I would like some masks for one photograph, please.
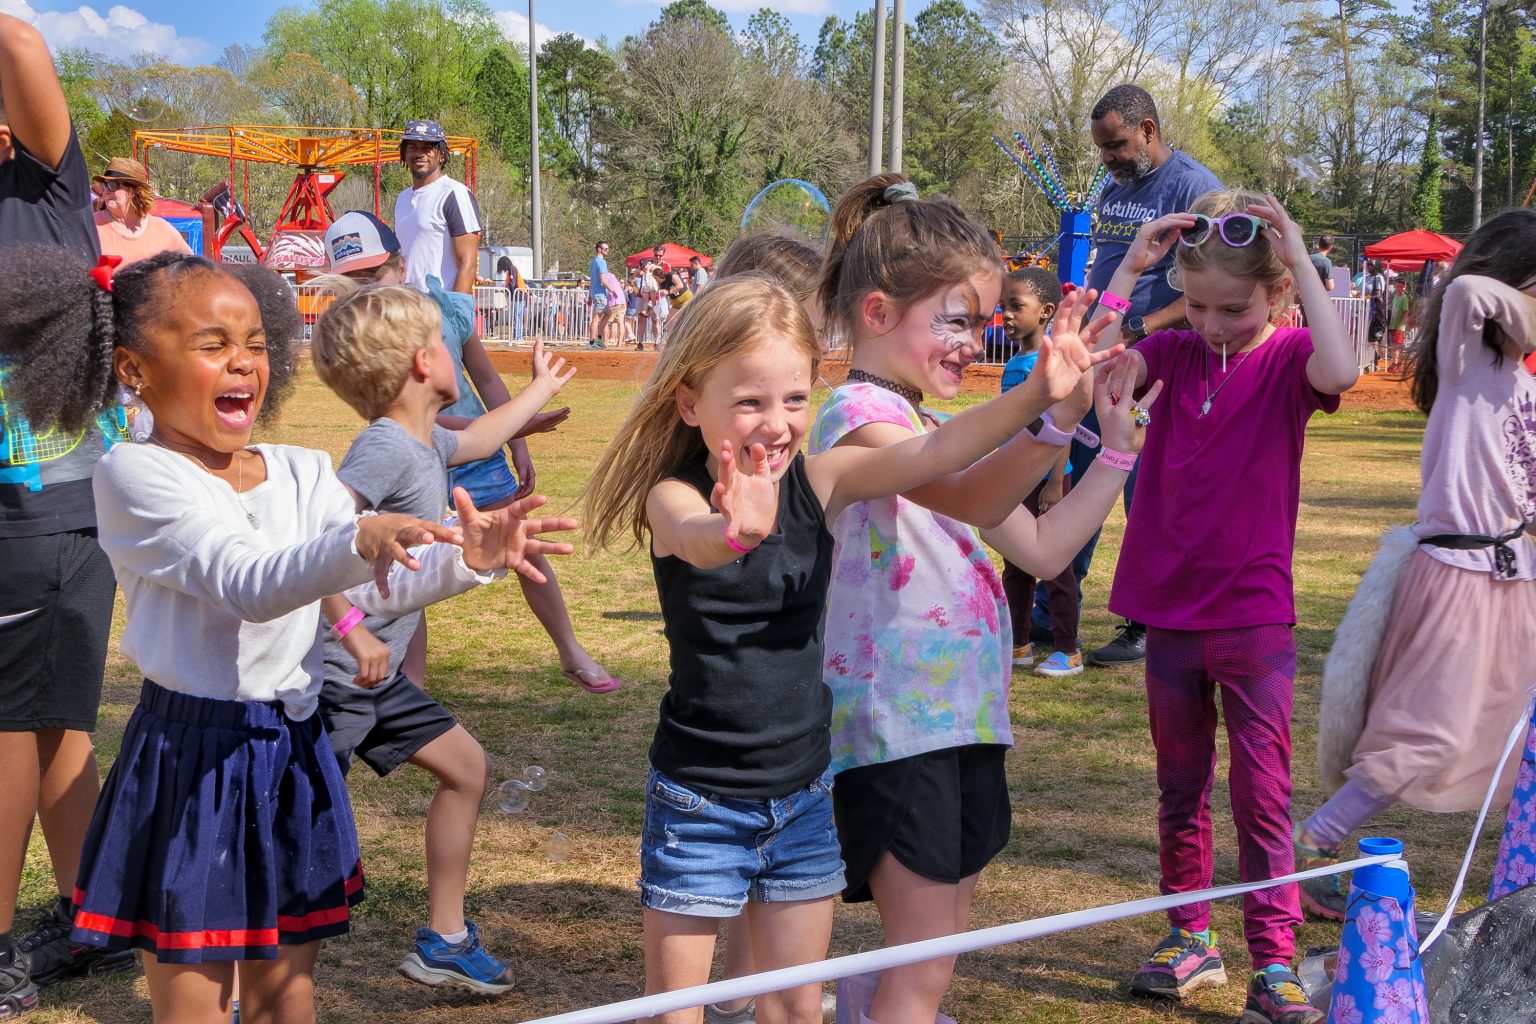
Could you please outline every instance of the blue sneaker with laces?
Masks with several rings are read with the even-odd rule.
[[[410,979],[429,986],[453,986],[484,994],[500,995],[510,990],[514,984],[511,966],[491,956],[479,943],[477,926],[466,920],[467,938],[455,944],[448,944],[440,934],[426,927],[418,928],[414,948],[399,966],[399,972]]]

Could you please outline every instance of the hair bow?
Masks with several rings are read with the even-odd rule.
[[[110,293],[112,289],[112,276],[115,268],[123,263],[123,257],[116,255],[103,255],[98,258],[96,266],[90,270],[90,276],[99,288]]]

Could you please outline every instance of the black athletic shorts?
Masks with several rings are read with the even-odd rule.
[[[953,884],[981,871],[1006,845],[1012,824],[1004,762],[1007,746],[988,744],[946,748],[889,762],[845,770],[836,776],[833,794],[835,819],[846,867],[847,886],[842,899],[849,903],[871,901],[869,880],[883,853],[890,852],[902,866],[932,881]]]
[[[95,529],[25,537],[0,537],[0,732],[26,732],[44,729],[95,730],[113,609],[115,578],[108,559],[97,542]]]
[[[393,678],[373,688],[361,689],[328,681],[323,684],[319,709],[343,773],[348,771],[354,753],[382,778],[434,740],[452,729],[458,723],[451,714],[402,673],[397,672]]]

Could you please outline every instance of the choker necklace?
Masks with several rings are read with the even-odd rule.
[[[855,368],[850,368],[847,374],[847,380],[862,382],[876,386],[892,392],[906,400],[915,407],[920,407],[923,397],[922,391]]]
[[[233,490],[248,523],[254,529],[260,529],[259,521],[246,505],[243,489],[243,460],[240,456],[250,449],[243,449],[234,455],[233,459],[236,469],[236,480]],[[182,456],[198,466],[211,476],[222,480],[223,478],[207,467],[199,458],[171,447],[150,433],[148,440],[166,450]]]

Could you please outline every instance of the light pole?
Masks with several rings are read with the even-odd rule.
[[[1483,0],[1480,8],[1477,104],[1477,119],[1474,160],[1472,226],[1474,230],[1481,225],[1484,172],[1485,132],[1485,112],[1488,14],[1490,7],[1501,7],[1506,0]]]
[[[870,131],[867,173],[872,176],[881,172],[882,144],[882,132],[884,115],[885,41],[885,0],[875,0],[874,9],[871,97]]]
[[[899,173],[902,169],[903,149],[904,65],[904,0],[894,0],[892,35],[892,78],[888,170]]]
[[[535,35],[534,0],[528,0],[531,166],[531,243],[534,280],[542,280],[543,273],[542,256],[540,179],[539,129],[537,67],[537,45]]]

